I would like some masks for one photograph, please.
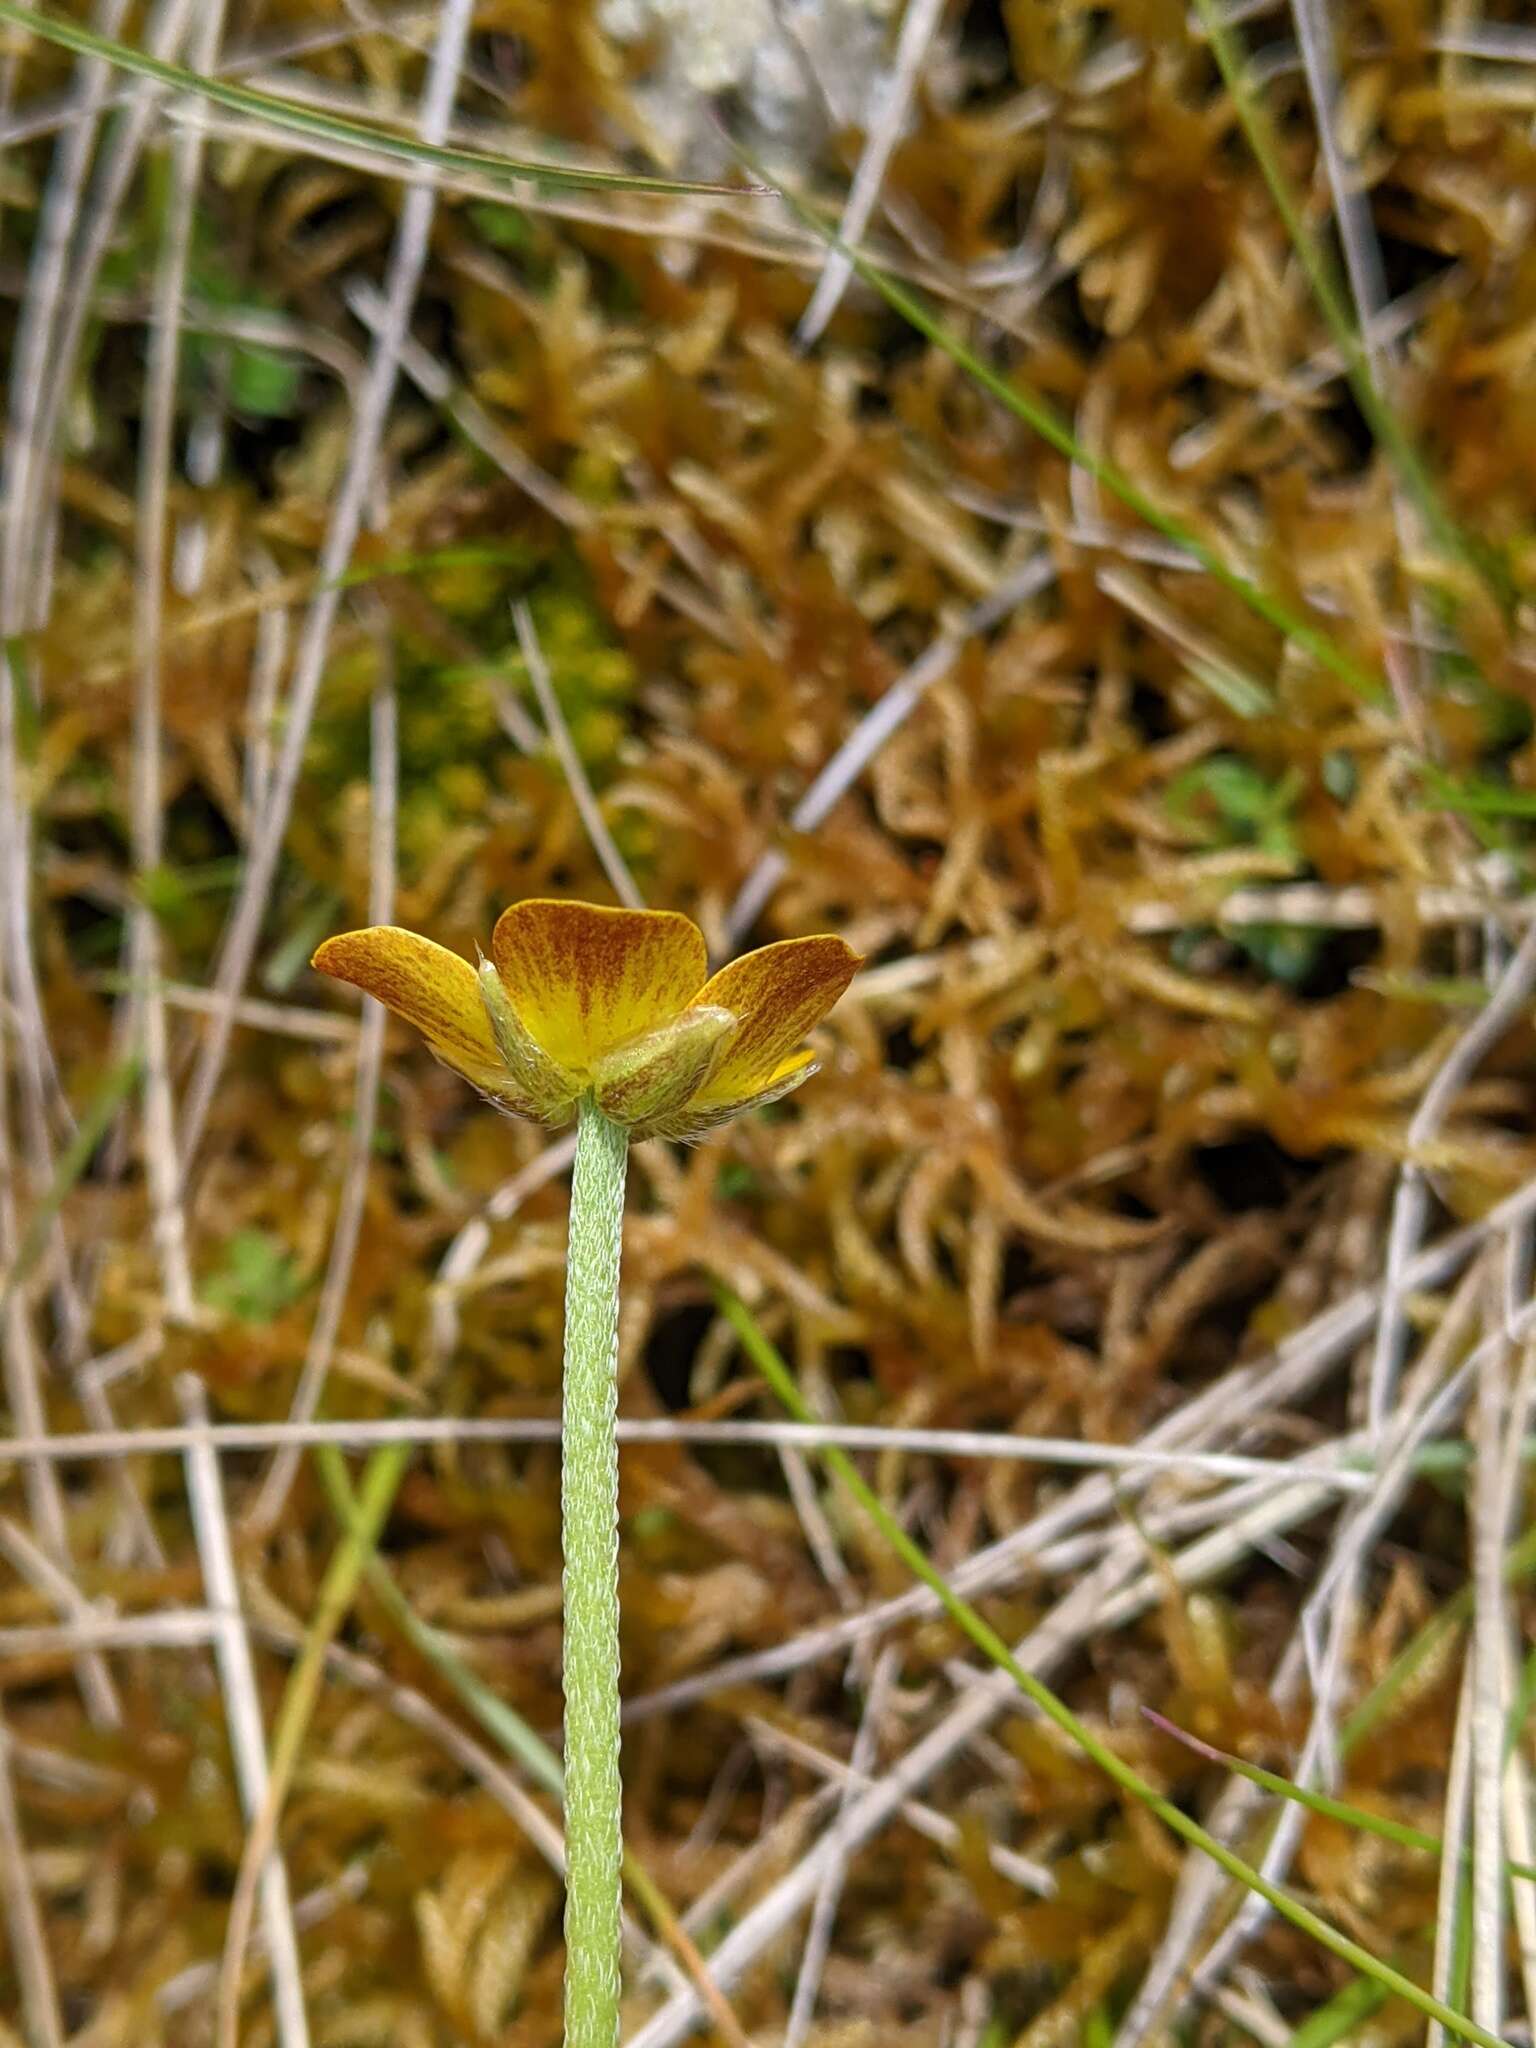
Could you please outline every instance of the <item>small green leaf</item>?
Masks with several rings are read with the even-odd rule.
[[[669,1535],[677,1528],[677,1519],[673,1512],[664,1506],[651,1505],[642,1508],[628,1518],[627,1526],[631,1535],[638,1544],[651,1544]]]
[[[386,578],[416,577],[443,570],[458,568],[499,567],[523,568],[526,564],[527,550],[514,544],[490,543],[455,543],[443,547],[392,556],[352,567],[338,576],[330,587],[338,589],[361,587]],[[489,657],[465,664],[440,666],[439,673],[446,679],[476,678],[494,663]]]
[[[1431,794],[1427,800],[1436,808],[1447,809],[1472,818],[1536,818],[1536,790],[1516,788],[1489,778],[1453,779],[1425,763],[1422,774]]]
[[[230,402],[237,411],[262,420],[290,418],[296,410],[303,381],[303,369],[293,357],[253,345],[239,345],[229,358],[228,387]]]
[[[306,1286],[297,1259],[274,1234],[256,1227],[235,1232],[225,1243],[222,1264],[203,1284],[202,1295],[207,1304],[243,1322],[262,1325],[273,1320],[301,1296]]]
[[[240,865],[238,859],[230,858],[178,867],[164,864],[143,871],[137,878],[136,885],[140,900],[160,921],[169,921],[185,911],[195,896],[231,890],[239,879]]]
[[[26,635],[13,635],[6,639],[4,649],[14,707],[17,751],[20,759],[29,766],[36,758],[41,731],[41,718],[38,702],[30,682]]]
[[[1356,1977],[1326,2004],[1316,2009],[1291,2035],[1287,2048],[1332,2048],[1372,2016],[1385,2001],[1387,1993],[1382,1985],[1370,1979]]]
[[[1324,932],[1314,927],[1279,924],[1262,924],[1242,927],[1230,934],[1245,954],[1268,976],[1291,987],[1299,986],[1307,980],[1316,965],[1324,940]]]
[[[1221,753],[1199,762],[1177,777],[1164,796],[1165,808],[1177,819],[1203,828],[1213,846],[1254,845],[1301,865],[1301,851],[1292,814],[1302,784],[1294,771],[1275,781],[1242,755]]]
[[[526,254],[533,245],[533,228],[528,216],[521,208],[510,205],[477,201],[466,208],[466,217],[486,242],[497,249],[514,254]]]
[[[299,917],[297,924],[280,940],[267,960],[261,975],[262,985],[272,993],[285,993],[307,965],[320,941],[335,926],[340,901],[327,892]]]
[[[1423,977],[1372,969],[1361,969],[1353,977],[1355,985],[1397,1001],[1438,1005],[1452,1008],[1481,1009],[1488,999],[1487,984],[1475,977]]]
[[[1115,2038],[1116,2030],[1111,2014],[1105,2005],[1099,2003],[1084,2018],[1079,2039],[1082,2048],[1110,2048]]]

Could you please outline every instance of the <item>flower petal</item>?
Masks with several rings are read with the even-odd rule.
[[[407,929],[380,925],[335,936],[322,943],[311,960],[316,970],[360,988],[420,1030],[435,1056],[485,1091],[500,1096],[510,1094],[509,1077],[501,1059],[480,994],[474,969],[462,957]]]
[[[680,1110],[654,1121],[640,1135],[665,1137],[687,1142],[701,1137],[724,1123],[783,1097],[819,1070],[819,1061],[807,1047],[784,1059],[760,1088],[747,1096],[720,1103],[709,1103],[702,1091]]]
[[[696,1005],[654,1032],[631,1041],[597,1062],[592,1079],[597,1106],[611,1119],[630,1127],[637,1138],[648,1134],[685,1106],[710,1074],[737,1030],[737,1020],[728,1010]]]
[[[771,1084],[778,1070],[842,994],[863,960],[843,940],[828,934],[775,943],[738,958],[714,975],[695,999],[700,1004],[718,1005],[734,1012],[742,1022],[739,1033],[697,1098],[698,1106],[706,1108],[753,1096]]]
[[[708,968],[704,938],[690,920],[676,913],[617,909],[553,899],[530,899],[511,906],[498,920],[493,939],[494,959],[512,1002],[527,1030],[557,1064],[579,1075],[588,1074],[595,1061],[625,1040],[672,1021],[698,993]]]

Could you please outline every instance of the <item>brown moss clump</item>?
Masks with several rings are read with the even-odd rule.
[[[509,188],[446,173],[311,716],[295,678],[338,514],[375,338],[360,319],[402,233],[397,172],[215,110],[190,222],[168,464],[155,475],[146,351],[184,157],[162,109],[116,187],[102,125],[93,180],[66,206],[81,72],[9,28],[16,113],[4,193],[12,396],[11,811],[5,988],[6,1421],[16,1434],[178,1424],[190,1374],[218,1422],[280,1422],[321,1355],[326,1414],[548,1422],[556,1412],[566,1193],[539,1132],[495,1119],[402,1032],[385,1036],[303,969],[325,932],[372,919],[389,865],[395,918],[466,952],[519,896],[612,897],[519,656],[509,604],[527,600],[581,768],[645,900],[694,915],[718,947],[831,928],[872,960],[826,1031],[824,1072],[783,1110],[635,1161],[626,1247],[621,1412],[632,1419],[767,1420],[775,1410],[715,1309],[715,1281],[741,1292],[829,1418],[1129,1447],[1208,1393],[1214,1449],[1312,1460],[1369,1415],[1370,1330],[1305,1369],[1231,1380],[1381,1270],[1399,1170],[1427,1175],[1426,1240],[1485,1215],[1532,1176],[1536,1063],[1526,1002],[1426,1123],[1425,1094],[1522,930],[1536,796],[1529,86],[1518,8],[1487,8],[1459,42],[1421,9],[1343,9],[1339,133],[1360,170],[1388,303],[1375,365],[1468,550],[1435,540],[1370,434],[1208,48],[1169,7],[942,9],[888,156],[867,238],[992,371],[1049,401],[1172,522],[1334,643],[1360,692],[1127,511],[855,277],[815,347],[796,344],[825,251],[767,197]],[[0,1959],[0,2040],[203,2044],[244,1818],[183,1456],[0,1467],[0,1886],[18,1905]],[[649,1441],[623,1453],[628,1838],[707,1955],[828,1827],[869,1697],[868,1775],[882,1782],[968,1697],[951,1628],[899,1609],[887,1669],[851,1619],[908,1589],[875,1530],[798,1455],[743,1442]],[[1291,1772],[1312,1706],[1291,1646],[1350,1496],[1311,1495],[1261,1528],[1240,1476],[1126,1474],[1084,1496],[1059,1465],[894,1446],[860,1455],[874,1484],[947,1571],[1031,1528],[979,1600],[1011,1641],[1054,1629],[1040,1668],[1130,1762],[1203,1813],[1226,1774],[1143,1719],[1146,1706],[1220,1750]],[[553,2043],[559,2038],[559,1892],[508,1767],[377,1589],[364,1590],[337,1644],[280,1833],[317,2044]],[[1001,1708],[848,1863],[813,2041],[1102,2041],[1161,1956],[1183,1868],[1167,1837],[1055,1738]],[[383,1550],[394,1585],[501,1701],[547,1737],[559,1716],[557,1452],[549,1440],[426,1444],[399,1491]],[[454,141],[710,178],[734,175],[662,11],[480,5],[461,72]],[[1361,1808],[1438,1833],[1457,1717],[1469,1548],[1496,1511],[1451,1466],[1409,1485],[1361,1567],[1337,1706],[1369,1711],[1337,1784]],[[275,1495],[268,1449],[220,1456],[263,1725],[269,1730],[337,1533],[308,1463]],[[229,25],[264,88],[410,129],[431,19],[297,0]],[[848,47],[817,41],[781,103],[742,57],[733,114],[773,167],[837,204],[866,146],[871,66],[890,74],[898,25],[849,7]],[[1322,1819],[1303,1833],[1291,1881],[1366,1947],[1428,1982],[1441,1870],[1422,1852]],[[1408,1302],[1409,1399],[1425,1398],[1498,1317],[1502,1240],[1456,1301],[1449,1266]],[[1329,186],[1289,26],[1249,24],[1282,166],[1321,231]],[[212,1069],[214,988],[265,817],[284,822],[227,1058]],[[1287,1928],[1247,1950],[1281,2028],[1327,2004],[1349,1973]],[[780,2039],[801,1959],[787,1933],[754,1951],[718,2038]],[[863,720],[912,701],[827,805],[815,780]],[[155,1084],[119,1097],[83,1154],[69,1140],[134,1042]],[[153,859],[136,855],[131,790],[151,756],[161,776]],[[168,1028],[158,1046],[133,983],[148,921]],[[628,2033],[666,1997],[665,1970],[631,1961]],[[246,2000],[244,2041],[277,2038],[264,1973]],[[1243,2006],[1202,2003],[1200,2039],[1237,2040]],[[30,397],[50,434],[28,469],[15,454]],[[212,1073],[199,1141],[173,1159],[189,1105]],[[107,1614],[112,1646],[82,1650],[82,1617]],[[163,483],[166,565],[145,545]],[[283,749],[306,719],[285,814]]]

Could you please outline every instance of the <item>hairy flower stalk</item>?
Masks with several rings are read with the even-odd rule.
[[[490,962],[470,963],[419,935],[391,926],[332,937],[314,955],[317,969],[365,990],[419,1028],[435,1055],[506,1111],[556,1126],[577,1117],[578,1132],[570,1211],[562,1413],[566,1882],[565,2048],[613,2048],[618,2036],[622,1835],[617,1553],[617,1343],[623,1198],[630,1138],[695,1139],[744,1110],[778,1099],[817,1070],[803,1039],[837,1000],[861,961],[842,940],[824,935],[780,942],[739,958],[708,979],[704,938],[688,918],[536,898],[510,907],[496,923]]]
[[[587,1099],[580,1106],[569,1225],[563,1377],[561,1498],[564,1559],[565,1835],[567,1865],[565,2023],[566,2048],[611,2048],[617,2036],[619,1998],[621,1822],[618,1574],[617,1358],[621,1230],[629,1133]]]

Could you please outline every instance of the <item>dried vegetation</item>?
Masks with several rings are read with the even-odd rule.
[[[796,338],[826,253],[772,198],[503,187],[460,168],[406,196],[399,166],[212,107],[205,130],[135,80],[7,30],[1,288],[13,370],[4,448],[5,1409],[34,1450],[0,1466],[0,2043],[201,2044],[260,1756],[338,1533],[308,1458],[266,1447],[48,1458],[38,1435],[322,1416],[498,1419],[507,1440],[431,1441],[410,1462],[380,1555],[417,1616],[536,1731],[559,1720],[557,1450],[515,1428],[556,1414],[565,1188],[547,1137],[493,1117],[417,1045],[306,974],[319,936],[385,913],[467,951],[520,895],[614,896],[526,671],[510,605],[527,600],[571,748],[639,892],[697,917],[717,946],[835,928],[872,959],[826,1031],[824,1072],[790,1104],[697,1147],[636,1154],[627,1239],[621,1413],[733,1423],[777,1413],[715,1304],[714,1281],[742,1294],[827,1418],[909,1433],[859,1457],[890,1507],[1117,1750],[1378,1954],[1497,2030],[1527,2017],[1515,1940],[1533,1910],[1500,1859],[1530,1860],[1521,1585],[1535,1055],[1530,1018],[1536,468],[1536,41],[1519,5],[1242,10],[1287,177],[1325,232],[1339,165],[1373,372],[1422,449],[1471,558],[1439,545],[1370,435],[1205,40],[1172,6],[924,6],[869,31],[886,86],[876,121],[805,79],[790,141],[744,123],[772,169],[838,205],[867,148],[884,152],[866,236],[990,366],[1038,390],[1178,524],[1327,633],[1380,687],[1356,693],[1128,513],[854,277],[813,347]],[[1223,1884],[979,1672],[812,1456],[720,1435],[624,1451],[628,1839],[698,1946],[682,1963],[637,1912],[625,2040],[663,2048],[696,2013],[697,1952],[722,1954],[715,2039],[864,2045],[1283,2040],[1310,2015],[1404,2041],[1422,2024],[1291,1929],[1238,1915]],[[366,1582],[331,1653],[258,1917],[241,2040],[292,2046],[297,1975],[316,2045],[554,2044],[562,1957],[549,1796],[519,1774]],[[269,4],[128,11],[133,40],[330,111],[389,123],[453,142],[715,179],[730,167],[704,112],[658,131],[656,76],[684,90],[665,15],[620,43],[586,6]],[[1450,1961],[1458,1865],[1330,1818],[1275,1829],[1277,1806],[1153,1727],[1141,1711],[1466,1850],[1479,1936],[1464,1988]],[[1160,1451],[1102,1474],[924,1447],[936,1428]],[[1403,1469],[1419,1438],[1472,1442],[1476,1461]]]

